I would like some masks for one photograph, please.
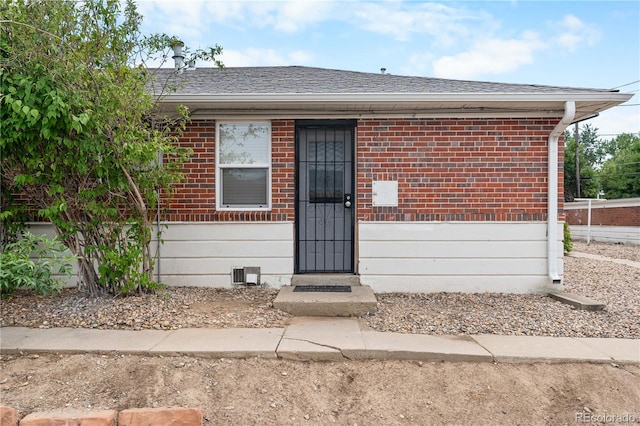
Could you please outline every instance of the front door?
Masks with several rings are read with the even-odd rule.
[[[354,228],[354,208],[355,204],[353,156],[355,121],[298,121],[296,125],[297,167],[296,216],[297,242],[296,273],[323,272],[354,272],[354,246],[353,242]]]

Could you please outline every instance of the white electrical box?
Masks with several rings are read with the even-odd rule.
[[[383,206],[398,207],[398,181],[372,181],[372,206]]]

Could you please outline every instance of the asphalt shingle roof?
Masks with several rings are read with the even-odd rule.
[[[502,93],[595,93],[618,92],[614,90],[566,87],[526,84],[518,84],[457,80],[349,71],[299,66],[278,66],[276,67],[233,67],[221,69],[215,68],[200,68],[185,71],[175,77],[180,83],[176,94],[272,94],[295,93],[320,94],[353,93],[479,93],[485,94]],[[174,71],[170,69],[159,69],[157,76],[161,79],[169,78]]]

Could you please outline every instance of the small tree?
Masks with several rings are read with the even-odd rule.
[[[187,108],[179,108],[171,119],[158,115],[158,102],[167,89],[167,82],[160,82],[144,64],[149,58],[166,58],[168,46],[176,40],[163,34],[143,37],[139,31],[142,18],[131,0],[124,3],[118,0],[55,1],[16,0],[0,5],[0,60],[2,137],[0,141],[3,221],[20,219],[19,208],[25,204],[32,207],[30,212],[50,221],[62,241],[78,259],[80,286],[93,294],[104,292],[124,294],[153,288],[154,259],[151,249],[153,211],[161,192],[170,193],[173,184],[181,179],[181,166],[190,153],[174,143],[187,119]],[[196,58],[214,60],[222,49],[218,46],[207,51],[197,51],[188,60]],[[6,194],[20,194],[16,202]]]
[[[609,142],[608,152],[611,156],[604,164],[601,170],[601,180],[605,198],[613,199],[618,198],[623,198],[640,197],[640,137],[629,134],[623,134]]]

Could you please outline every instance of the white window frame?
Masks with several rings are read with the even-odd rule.
[[[227,211],[270,211],[272,208],[272,129],[270,121],[262,120],[242,120],[240,121],[228,120],[216,121],[216,138],[215,159],[216,172],[215,170],[216,183],[215,187],[216,193],[216,210]],[[227,124],[242,124],[265,125],[268,129],[268,149],[267,163],[245,164],[240,163],[228,164],[220,164],[220,125],[225,125]],[[224,205],[222,202],[223,195],[222,174],[222,170],[229,168],[246,168],[267,169],[267,198],[267,205],[263,206],[258,204],[238,205]]]

